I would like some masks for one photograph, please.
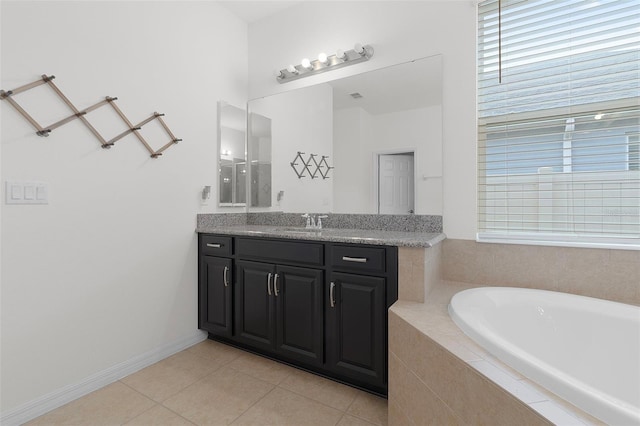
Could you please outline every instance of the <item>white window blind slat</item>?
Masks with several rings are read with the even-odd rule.
[[[490,0],[479,3],[478,66],[478,238],[484,241],[516,240],[630,248],[640,248],[640,0],[503,0],[498,14],[498,0]]]

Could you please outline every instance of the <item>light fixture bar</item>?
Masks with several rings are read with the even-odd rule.
[[[335,55],[327,56],[325,63],[318,59],[310,61],[308,59],[303,60],[301,64],[296,66],[290,65],[276,73],[276,79],[280,84],[284,83],[324,72],[367,61],[374,55],[374,49],[369,45],[363,45],[356,44],[354,48],[345,52],[339,51]]]

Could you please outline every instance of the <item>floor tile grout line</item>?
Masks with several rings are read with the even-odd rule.
[[[159,402],[159,404],[168,409],[172,411],[166,404],[165,406],[165,402],[192,387],[204,380],[210,376],[221,370],[221,369],[225,367],[221,365],[220,367],[203,376],[174,394],[164,399],[163,401]],[[179,416],[179,413],[175,413],[178,414]]]
[[[126,383],[121,380],[123,379],[121,379],[117,381],[117,382],[123,385],[129,389],[140,395],[149,400],[155,404],[157,404],[159,403],[148,396],[136,389],[130,386]]]
[[[154,402],[166,408],[169,408],[164,405],[164,402],[173,397],[200,381],[224,367],[224,365],[221,365],[216,368],[205,375],[197,379],[191,383],[172,394],[164,398],[160,401],[157,401],[154,399],[124,382],[121,382],[131,389],[139,393]],[[121,381],[130,376],[126,376],[119,381]]]
[[[159,405],[162,407],[175,414],[182,419],[195,426],[199,426],[197,424],[187,418],[183,416],[179,413],[168,407],[160,403]]]
[[[268,383],[274,387],[271,389],[261,397],[259,398],[245,410],[239,415],[231,422],[229,424],[230,426],[234,424],[237,420],[245,414],[260,401],[264,399],[265,398],[277,388],[277,385],[272,385],[274,384]],[[269,382],[264,382],[267,383]]]
[[[287,372],[287,373],[278,383],[274,383],[264,379],[265,378],[259,377],[258,378],[258,374],[252,374],[251,372],[234,367],[229,364],[227,366],[235,371],[243,373],[250,376],[254,378],[271,384],[275,386],[280,386],[278,385],[284,381],[284,380],[292,374],[292,372]]]
[[[345,412],[345,415],[348,415],[360,419],[358,420],[362,420],[374,426],[385,426],[387,425],[382,425],[378,423],[371,420],[372,419],[365,418],[357,414],[348,412]],[[388,407],[387,405],[387,409],[388,411]],[[387,424],[388,426],[388,422],[387,420]]]
[[[279,385],[275,386],[279,388],[282,390],[284,390],[295,394],[322,405],[329,408],[342,412],[343,414],[347,414],[348,413],[344,410],[340,409],[318,400],[309,396],[288,388]]]
[[[387,426],[388,424],[388,416],[387,419],[387,423],[385,424],[381,424],[377,422],[375,422],[370,419],[363,417],[362,416],[355,413],[349,412],[347,408],[347,411],[344,413],[350,416],[355,417],[366,422],[371,424],[375,426]],[[387,406],[387,416],[388,414],[388,400],[384,400]],[[350,409],[352,404],[353,406],[353,401],[352,403],[349,407]],[[378,395],[373,395],[376,396]],[[354,401],[355,403],[355,398]]]
[[[335,424],[334,426],[337,426],[344,418],[347,415],[344,411],[342,415]]]
[[[127,420],[128,421],[119,424],[122,426],[124,426],[146,413],[148,412],[159,405],[159,404],[152,400],[154,403],[155,404],[132,418]],[[136,390],[134,389],[133,389],[134,391]]]

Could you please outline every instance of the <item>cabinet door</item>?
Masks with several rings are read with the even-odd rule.
[[[323,270],[283,266],[278,266],[276,270],[276,277],[274,281],[274,292],[276,307],[276,344],[278,352],[291,358],[313,365],[323,365],[323,337],[324,323],[323,300]]]
[[[329,368],[336,373],[379,388],[384,391],[386,383],[386,331],[385,278],[373,277],[332,272],[326,292],[327,302],[326,307],[329,330],[327,332],[327,351]]]
[[[218,335],[230,337],[232,333],[232,287],[233,279],[232,259],[206,256],[201,256],[200,260],[199,297],[199,328]]]
[[[275,273],[275,266],[263,263],[243,261],[236,261],[237,279],[235,290],[235,337],[240,341],[258,348],[274,350],[275,341],[274,310],[272,306],[273,280]]]

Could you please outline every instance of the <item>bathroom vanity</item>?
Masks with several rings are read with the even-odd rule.
[[[199,234],[199,328],[207,331],[210,338],[233,344],[252,351],[382,395],[387,394],[387,310],[398,298],[398,248],[393,246],[357,244],[309,240],[304,236],[317,238],[321,233],[292,233],[297,238],[203,233]]]
[[[424,289],[426,276],[417,273],[426,269],[426,250],[438,245],[443,239],[441,217],[418,215],[379,215],[333,214],[326,218],[327,229],[305,229],[299,214],[276,212],[255,213],[203,214],[197,216],[199,271],[198,297],[198,327],[208,332],[208,337],[383,396],[387,395],[388,308],[400,298],[413,301],[415,295]]]

